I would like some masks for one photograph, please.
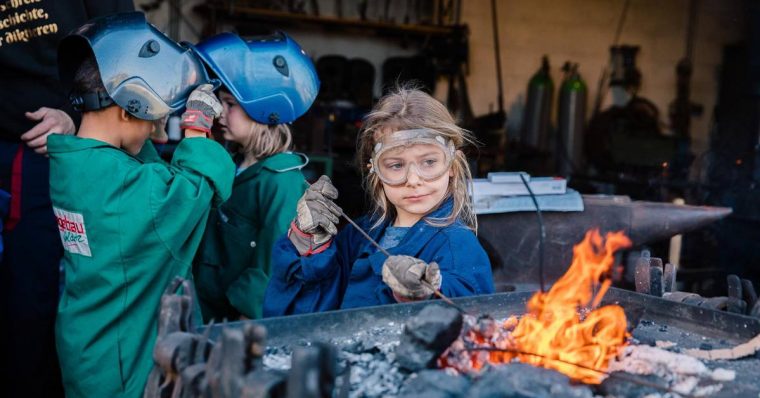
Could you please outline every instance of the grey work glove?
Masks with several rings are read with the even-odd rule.
[[[403,255],[394,255],[387,258],[383,264],[382,273],[383,280],[392,290],[395,296],[408,300],[420,300],[429,298],[436,290],[440,289],[442,280],[439,266],[436,262],[427,263],[414,257]]]
[[[189,96],[186,105],[186,109],[181,118],[180,128],[185,129],[189,129],[210,133],[213,122],[222,112],[223,108],[220,102],[213,92],[213,86],[210,84],[203,84],[194,89]]]
[[[337,233],[337,226],[342,210],[332,201],[338,198],[338,191],[332,184],[329,177],[322,175],[318,181],[311,185],[297,203],[297,214],[290,231],[289,238],[301,255],[306,255],[319,252],[319,248],[329,242]]]

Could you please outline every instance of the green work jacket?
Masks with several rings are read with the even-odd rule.
[[[262,317],[263,299],[270,275],[272,250],[275,241],[284,234],[295,216],[297,203],[308,186],[300,169],[309,161],[305,155],[293,153],[280,153],[261,160],[244,170],[235,178],[232,195],[229,200],[211,212],[205,237],[194,268],[195,281],[204,320],[238,319],[242,315],[254,319]]]
[[[64,247],[65,288],[60,300],[56,324],[56,342],[66,396],[70,398],[89,397],[140,397],[152,366],[152,352],[156,336],[160,297],[169,282],[176,276],[189,277],[192,261],[202,238],[212,201],[221,202],[229,197],[234,173],[234,165],[221,145],[205,138],[191,138],[180,141],[170,165],[161,161],[151,143],[146,143],[140,155],[135,156],[101,141],[64,135],[50,135],[48,141],[51,198]]]

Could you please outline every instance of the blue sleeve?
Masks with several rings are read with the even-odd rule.
[[[451,227],[442,233],[443,239],[438,240],[428,249],[435,250],[431,261],[435,261],[439,265],[442,277],[441,293],[449,297],[457,297],[487,294],[495,292],[490,262],[485,251],[478,241],[474,233],[462,227]]]
[[[339,308],[348,282],[351,260],[351,227],[341,230],[327,249],[320,253],[308,256],[301,256],[285,234],[273,246],[271,278],[265,294],[263,316],[267,317],[332,310]]]

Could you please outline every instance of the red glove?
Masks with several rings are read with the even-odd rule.
[[[210,134],[214,119],[220,115],[223,109],[221,104],[213,92],[213,86],[209,84],[205,84],[196,88],[189,96],[186,105],[186,109],[181,117],[180,128],[195,130]]]

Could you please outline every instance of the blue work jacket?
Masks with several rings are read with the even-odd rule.
[[[282,236],[275,245],[272,258],[272,275],[264,298],[264,316],[267,317],[396,303],[391,290],[382,280],[382,267],[386,257],[365,239],[355,227],[349,225],[340,232],[324,253],[301,257],[287,236]],[[433,261],[439,264],[442,277],[441,293],[449,297],[458,297],[494,293],[494,288],[490,262],[474,233],[458,221],[446,227],[432,226],[422,219],[412,227],[397,246],[388,250],[393,255],[410,255],[429,263]],[[369,217],[363,217],[356,222],[375,240],[379,241],[388,225],[388,221],[373,229],[374,220]],[[428,216],[432,218],[443,218],[452,212],[452,200],[448,199]]]

